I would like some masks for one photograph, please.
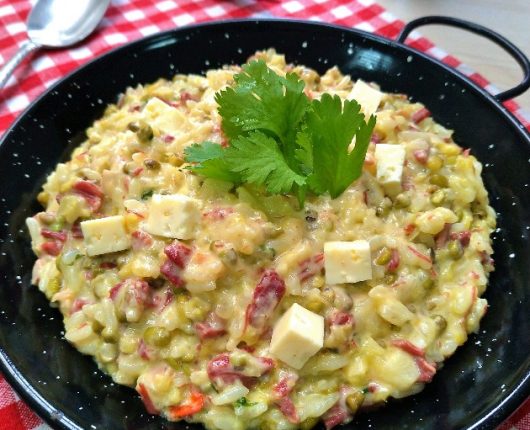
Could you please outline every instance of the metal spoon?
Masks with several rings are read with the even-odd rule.
[[[60,48],[75,44],[88,36],[96,27],[101,20],[111,0],[38,0],[29,15],[27,23],[27,33],[30,39],[23,43],[19,50],[0,70],[0,89],[3,87],[15,69],[28,54],[39,48]]]

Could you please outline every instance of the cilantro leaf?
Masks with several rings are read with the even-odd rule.
[[[254,132],[246,136],[241,136],[231,142],[231,146],[226,149],[225,159],[231,171],[240,174],[244,182],[252,183],[260,185],[264,184],[268,192],[275,194],[285,193],[290,192],[295,184],[299,186],[305,185],[306,178],[292,170],[287,163],[276,141],[272,138],[267,136],[261,132]]]
[[[356,179],[361,175],[363,163],[369,143],[371,133],[375,125],[376,118],[372,116],[365,124],[364,116],[360,111],[360,105],[354,100],[342,102],[340,97],[324,94],[320,100],[313,100],[311,107],[307,114],[307,129],[313,144],[313,159],[318,161],[313,164],[313,172],[308,179],[309,186],[315,193],[321,194],[328,190],[332,198],[336,198]],[[349,148],[354,136],[356,137],[355,145],[350,153]]]
[[[342,102],[339,97],[323,94],[320,100],[309,101],[304,92],[304,83],[294,74],[279,76],[259,59],[243,66],[242,71],[234,76],[236,85],[216,94],[224,133],[231,141],[227,149],[211,141],[193,145],[185,150],[186,162],[195,163],[187,168],[204,176],[240,184],[249,183],[264,187],[271,194],[293,193],[297,196],[300,206],[303,206],[307,193],[323,194],[327,192],[335,199],[356,179],[361,175],[364,160],[376,119],[373,115],[366,123],[358,103],[354,100]],[[355,146],[349,151],[354,138]]]
[[[278,75],[268,67],[263,60],[257,60],[244,65],[241,72],[233,76],[237,86],[233,88],[228,88],[217,94],[215,99],[219,105],[219,112],[222,117],[222,130],[229,139],[234,139],[247,132],[259,130],[278,138],[282,145],[294,150],[294,140],[297,128],[303,117],[310,102],[304,92],[304,82],[300,80],[296,74],[288,73],[285,78]]]
[[[313,155],[311,138],[307,131],[307,128],[304,126],[302,130],[299,131],[296,137],[296,141],[297,147],[294,152],[294,156],[300,164],[300,168],[306,175],[312,172],[313,164]]]
[[[189,166],[188,169],[203,176],[215,179],[236,183],[241,183],[240,176],[229,169],[229,167],[224,158],[224,153],[226,150],[222,148],[220,144],[207,141],[200,144],[194,144],[184,149],[186,162],[199,164]]]

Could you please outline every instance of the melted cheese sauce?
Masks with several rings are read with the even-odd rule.
[[[450,131],[435,123],[421,104],[411,102],[402,94],[383,94],[377,109],[377,123],[361,177],[334,201],[327,196],[310,197],[302,210],[292,196],[269,196],[261,189],[202,178],[188,171],[182,157],[185,146],[206,140],[225,145],[214,93],[233,82],[233,75],[241,69],[234,66],[206,72],[206,76],[185,75],[130,89],[87,130],[87,140],[51,174],[38,197],[46,210],[27,220],[37,259],[32,280],[63,313],[67,340],[83,353],[90,355],[115,382],[136,388],[150,413],[160,413],[169,419],[203,423],[208,429],[279,428],[311,428],[322,418],[328,427],[349,421],[359,408],[419,392],[442,364],[477,328],[488,306],[483,295],[492,266],[490,236],[496,222],[482,181],[480,162],[453,142]],[[324,319],[323,346],[298,370],[271,354],[270,341],[276,322],[295,303]],[[324,243],[367,241],[371,278],[351,284],[329,284],[324,271]],[[273,50],[255,54],[279,74],[294,71],[305,81],[308,97],[317,98],[325,91],[347,99],[354,82],[334,67],[321,76],[307,67],[290,65]],[[405,152],[401,182],[392,190],[382,185],[375,148],[379,144],[399,145]],[[172,195],[185,196],[185,205],[162,206],[155,218],[153,199]],[[163,235],[163,216],[181,228],[180,239]]]

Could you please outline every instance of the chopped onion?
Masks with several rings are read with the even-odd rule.
[[[333,393],[328,395],[312,394],[300,396],[300,401],[295,405],[301,422],[308,418],[313,417],[317,418],[321,416],[339,400],[339,393]]]
[[[240,383],[237,383],[226,388],[221,392],[217,395],[211,396],[211,400],[213,404],[218,406],[221,405],[232,403],[245,396],[248,394],[249,390]]]

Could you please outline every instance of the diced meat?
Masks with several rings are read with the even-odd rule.
[[[71,228],[72,237],[78,239],[83,239],[84,237],[84,236],[81,229],[80,224],[81,223],[77,222],[73,224]]]
[[[218,377],[223,377],[229,374],[233,374],[235,371],[233,367],[230,362],[229,354],[220,354],[208,362],[207,368],[207,372],[210,379],[214,379]]]
[[[192,249],[178,241],[176,241],[171,244],[165,247],[164,252],[169,259],[176,265],[183,270],[191,255]]]
[[[158,310],[162,310],[166,307],[172,302],[174,298],[174,294],[169,288],[164,291],[159,291],[151,295],[150,307],[157,308]]]
[[[441,231],[436,235],[435,239],[435,243],[436,249],[438,249],[443,248],[446,244],[450,237],[450,232],[452,224],[448,223],[446,223]]]
[[[426,352],[422,349],[416,346],[409,341],[404,339],[394,339],[396,340],[392,340],[391,344],[414,356],[419,357],[424,357],[425,353]]]
[[[100,263],[99,267],[102,269],[113,269],[117,267],[117,264],[113,262],[108,261]]]
[[[329,430],[343,423],[349,418],[349,414],[345,407],[338,403],[330,409],[323,417],[324,423],[326,430]]]
[[[273,391],[273,395],[275,399],[280,399],[289,395],[294,387],[298,379],[298,375],[294,373],[284,371],[280,371],[280,379],[278,383],[274,385],[272,391]]]
[[[420,375],[417,382],[430,382],[436,372],[436,366],[430,363],[422,357],[416,357],[415,360],[417,365],[420,372]]]
[[[353,324],[353,317],[350,313],[342,311],[335,311],[331,316],[329,320],[331,326],[332,325],[337,325],[341,326],[344,325]]]
[[[274,366],[274,361],[266,357],[255,357],[246,352],[246,364],[242,366],[234,367],[230,360],[230,355],[227,353],[223,353],[210,360],[207,366],[207,372],[209,377],[212,382],[217,381],[227,384],[231,384],[238,380],[245,386],[250,386],[262,375],[269,372]]]
[[[300,268],[299,273],[299,278],[301,282],[302,282],[322,272],[324,265],[324,253],[320,253],[316,255],[303,261],[299,265]]]
[[[136,177],[137,177],[143,172],[144,168],[140,166],[138,167],[137,167],[131,172],[131,176]]]
[[[166,260],[162,265],[160,269],[160,273],[168,279],[174,286],[178,288],[183,287],[185,283],[183,279],[180,275],[181,274],[181,270],[175,263],[170,260]]]
[[[120,282],[110,289],[109,293],[109,297],[113,300],[114,300],[121,289],[124,285],[124,282]]]
[[[164,248],[164,252],[168,258],[161,266],[160,271],[174,286],[179,287],[184,286],[184,281],[181,275],[181,270],[184,269],[190,258],[192,251],[192,249],[178,241],[174,241],[172,244],[168,245]]]
[[[268,319],[281,300],[285,293],[286,287],[284,282],[274,270],[266,270],[254,291],[252,301],[246,310],[245,324],[255,328],[260,331],[264,331]]]
[[[462,246],[462,247],[466,247],[469,245],[470,241],[471,233],[468,229],[464,231],[456,232],[451,233],[450,236],[451,240],[458,240]]]
[[[407,172],[404,172],[402,178],[402,186],[403,190],[407,191],[410,190],[414,190],[415,188],[413,176]]]
[[[393,248],[392,251],[391,258],[388,264],[387,265],[387,271],[391,272],[395,272],[399,266],[400,262],[400,257],[399,253],[397,249]]]
[[[148,283],[141,279],[129,278],[115,285],[109,292],[109,296],[115,304],[117,312],[122,314],[128,321],[137,322],[145,308],[150,304],[150,288]]]
[[[47,241],[49,242],[44,242],[41,246],[41,250],[46,253],[52,256],[58,256],[60,253],[62,249],[63,243],[60,241]]]
[[[142,338],[139,342],[137,351],[139,356],[144,360],[149,360],[150,356],[149,354],[149,350]]]
[[[215,338],[226,334],[225,322],[216,313],[212,312],[207,316],[206,321],[200,322],[195,324],[195,329],[198,335],[201,340]]]
[[[413,155],[417,162],[423,165],[425,165],[427,162],[429,155],[429,150],[427,149],[418,149],[413,152]]]
[[[432,261],[430,257],[421,253],[416,249],[413,247],[409,245],[407,245],[407,248],[418,258],[432,265]]]
[[[282,413],[287,419],[291,423],[295,424],[299,423],[300,420],[298,415],[294,404],[289,397],[284,397],[276,402],[278,407]]]
[[[56,240],[61,242],[65,242],[67,238],[67,234],[66,231],[60,231],[58,232],[47,229],[41,229],[41,234],[44,238]]]
[[[179,101],[181,105],[186,103],[188,100],[197,101],[198,101],[198,97],[193,95],[189,92],[188,91],[185,91],[181,92]]]
[[[85,305],[89,303],[86,299],[81,299],[75,299],[70,310],[70,314],[73,314],[81,310]]]
[[[137,387],[137,392],[139,393],[148,413],[151,414],[159,414],[159,412],[154,405],[150,397],[149,393],[147,389],[144,385],[144,384],[139,383]]]
[[[151,235],[141,230],[136,230],[138,231],[135,231],[131,234],[132,238],[132,246],[133,250],[137,250],[146,248],[150,247],[153,243],[153,240]]]
[[[414,123],[418,124],[425,119],[431,116],[431,112],[427,109],[426,108],[422,108],[412,114],[411,119]]]
[[[75,183],[72,188],[73,192],[84,198],[92,211],[97,212],[101,208],[102,200],[104,195],[102,189],[98,186],[90,181],[80,180]]]
[[[203,216],[208,219],[216,221],[222,220],[226,218],[226,217],[235,211],[231,208],[228,208],[218,207],[204,213]]]

